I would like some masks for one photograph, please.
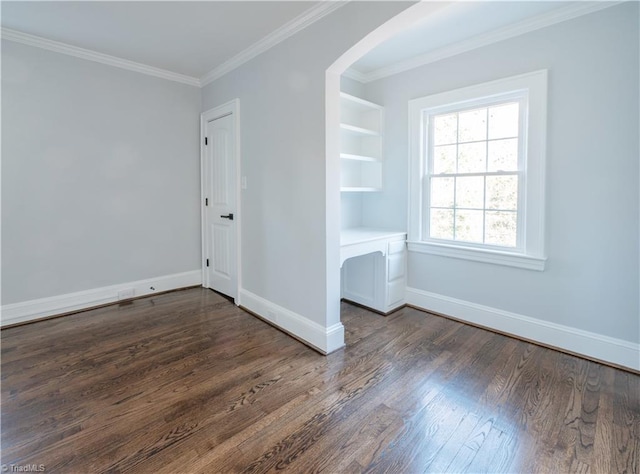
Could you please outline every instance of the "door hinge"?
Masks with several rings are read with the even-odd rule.
[[[208,145],[208,137],[205,137],[205,145]]]
[[[205,206],[208,206],[208,198],[205,198]]]
[[[206,259],[206,266],[209,267],[209,259]]]

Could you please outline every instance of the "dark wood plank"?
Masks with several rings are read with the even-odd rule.
[[[640,472],[640,376],[408,308],[384,317],[353,305],[341,304],[347,348],[325,357],[240,309],[216,293],[202,289],[189,289],[2,330],[1,444],[3,464],[43,464],[49,472],[291,472]]]

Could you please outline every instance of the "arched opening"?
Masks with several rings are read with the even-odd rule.
[[[444,2],[434,3],[420,2],[406,9],[367,35],[335,61],[326,71],[325,81],[326,147],[326,277],[327,327],[330,334],[332,328],[342,329],[340,321],[341,278],[340,237],[341,232],[340,203],[340,108],[341,76],[353,63],[378,46],[398,34],[417,25],[437,12],[456,2]],[[330,351],[342,346],[344,342],[344,332],[340,330],[334,332],[337,336],[331,339],[328,345]]]

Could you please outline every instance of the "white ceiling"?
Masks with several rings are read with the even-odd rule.
[[[202,1],[193,2],[171,1],[80,1],[76,2],[36,1],[1,1],[1,23],[3,27],[177,73],[199,78],[258,42],[277,29],[318,5],[317,1]]]

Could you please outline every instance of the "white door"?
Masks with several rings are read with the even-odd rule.
[[[236,235],[237,231],[236,186],[236,166],[235,145],[236,141],[235,118],[233,112],[229,114],[206,121],[205,129],[205,144],[203,168],[204,175],[203,186],[205,203],[204,210],[204,240],[205,278],[204,285],[237,300],[237,246]]]

